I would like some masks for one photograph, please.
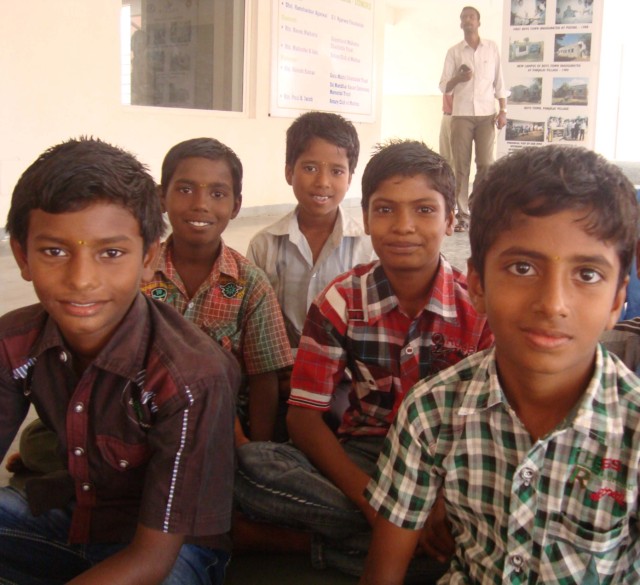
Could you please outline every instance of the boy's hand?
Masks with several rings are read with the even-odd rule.
[[[281,369],[277,371],[278,377],[278,381],[279,395],[281,399],[285,400],[289,398],[291,388],[290,386],[290,382],[293,366],[289,366]]]
[[[455,550],[455,542],[452,535],[451,526],[446,515],[446,511],[443,493],[441,490],[422,530],[419,539],[419,548],[423,550],[426,554],[434,558],[441,563],[448,563]]]

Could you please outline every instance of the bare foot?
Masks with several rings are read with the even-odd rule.
[[[20,473],[29,471],[29,470],[24,463],[20,454],[21,453],[16,452],[8,456],[6,462],[5,466],[8,471],[12,473]]]

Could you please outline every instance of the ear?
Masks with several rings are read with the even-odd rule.
[[[472,263],[471,259],[467,259],[467,285],[470,299],[477,313],[486,315],[485,293],[481,278]]]
[[[165,199],[166,199],[164,190],[162,186],[163,185],[158,185],[157,188],[157,192],[158,196],[160,199],[162,210],[163,213],[166,213],[166,208]]]
[[[445,235],[450,236],[452,235],[454,231],[455,219],[455,212],[452,210],[445,219],[446,223]]]
[[[236,218],[241,208],[242,202],[242,195],[238,195],[240,196],[234,196],[234,205],[233,210],[231,215],[231,219],[232,219]]]
[[[22,278],[26,281],[31,282],[32,280],[26,251],[18,241],[12,237],[10,239],[10,246],[15,260],[19,267]]]
[[[285,177],[287,182],[291,187],[292,183],[293,175],[293,170],[294,170],[293,166],[287,164],[286,166],[285,164]]]
[[[147,282],[151,281],[154,275],[161,247],[159,238],[151,244],[150,244],[143,258],[142,282]]]
[[[362,209],[363,215],[363,225],[365,233],[365,234],[370,236],[369,221],[368,222],[369,216],[369,212],[368,207]]]
[[[620,285],[614,297],[610,314],[605,330],[609,330],[613,328],[618,321],[626,300],[627,286],[629,282],[629,277],[627,276]]]

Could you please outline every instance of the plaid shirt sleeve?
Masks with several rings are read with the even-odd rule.
[[[341,290],[334,283],[313,302],[309,310],[297,354],[292,375],[290,405],[327,410],[334,390],[343,377],[346,364],[346,333],[348,322],[347,301]]]

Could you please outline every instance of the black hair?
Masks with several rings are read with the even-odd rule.
[[[349,169],[350,175],[354,172],[358,161],[360,146],[358,135],[353,124],[338,114],[316,111],[311,111],[301,115],[288,127],[286,135],[286,165],[292,168],[301,154],[307,149],[310,141],[315,138],[319,138],[345,150],[349,163]]]
[[[423,142],[412,140],[392,140],[377,146],[375,151],[365,168],[362,179],[362,209],[367,210],[371,196],[383,181],[395,176],[412,177],[418,175],[424,175],[430,181],[432,188],[442,194],[445,201],[447,214],[455,210],[455,181],[453,171],[444,158],[426,146]]]
[[[638,207],[635,189],[619,167],[592,151],[581,147],[551,145],[542,147],[528,147],[508,155],[494,163],[473,193],[470,228],[471,263],[483,280],[486,255],[500,234],[510,229],[514,218],[519,213],[534,217],[545,217],[567,210],[577,210],[584,212],[585,228],[588,233],[616,247],[621,266],[620,283],[628,273],[633,259],[638,233]]]
[[[241,198],[242,190],[243,168],[240,159],[232,149],[214,138],[203,137],[186,140],[175,145],[168,151],[163,160],[161,174],[161,189],[165,195],[176,169],[181,161],[188,158],[204,158],[215,161],[221,160],[227,163],[232,177],[234,199]]]
[[[461,15],[464,10],[473,10],[476,14],[479,22],[480,20],[480,13],[478,9],[472,6],[464,6],[461,11]]]
[[[144,165],[131,154],[117,147],[98,139],[83,136],[53,146],[40,155],[24,172],[14,188],[5,230],[26,250],[30,211],[38,209],[53,214],[79,211],[97,202],[106,202],[121,205],[135,217],[139,224],[145,253],[151,244],[163,235],[165,227],[155,182]]]

